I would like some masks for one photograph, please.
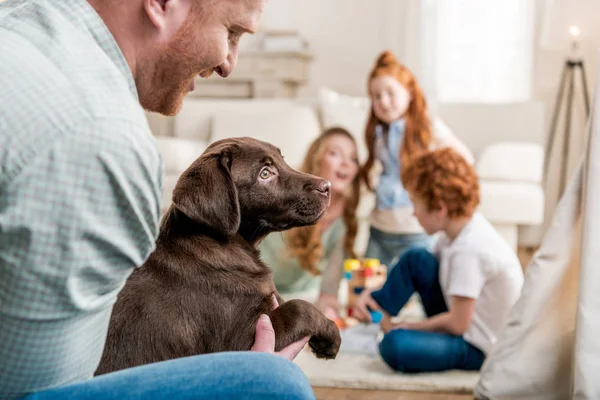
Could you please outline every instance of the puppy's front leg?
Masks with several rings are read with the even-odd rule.
[[[279,293],[275,291],[274,294],[275,297],[279,306],[286,302],[285,301],[282,297],[281,297]]]
[[[315,354],[319,358],[324,358],[328,359],[335,358],[339,350],[341,342],[341,338],[339,330],[333,321],[329,320],[314,304],[301,300],[290,300],[282,304],[270,313],[270,317],[275,331],[276,341],[276,352],[282,349],[290,344],[299,340],[306,336],[310,336],[309,344]]]

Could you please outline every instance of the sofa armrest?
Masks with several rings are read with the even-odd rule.
[[[507,142],[501,142],[489,146],[484,149],[476,164],[476,170],[481,180],[507,181],[514,181],[540,184],[543,176],[543,170],[544,150],[541,145],[533,143]]]

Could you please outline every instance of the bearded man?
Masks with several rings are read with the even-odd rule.
[[[6,0],[0,7],[0,399],[182,399],[201,398],[298,399],[315,398],[303,373],[291,362],[306,342],[299,342],[274,355],[274,333],[268,317],[259,319],[253,352],[209,354],[157,363],[92,378],[103,351],[112,306],[131,271],[143,264],[154,248],[160,216],[162,164],[143,110],[174,116],[181,107],[184,96],[193,89],[196,76],[207,77],[214,73],[226,78],[235,68],[240,37],[257,29],[266,0]]]

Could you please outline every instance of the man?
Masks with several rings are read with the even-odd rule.
[[[142,108],[168,115],[177,114],[186,93],[193,89],[195,76],[207,77],[214,72],[226,78],[236,66],[238,42],[243,33],[256,31],[265,0],[9,0],[0,3],[0,247],[0,399],[23,397],[40,399],[219,398],[314,398],[309,385],[298,368],[288,361],[295,357],[307,340],[295,344],[273,356],[274,332],[267,317],[259,319],[253,352],[213,354],[163,362],[90,379],[102,354],[113,302],[133,268],[141,266],[153,250],[159,219],[162,166]]]

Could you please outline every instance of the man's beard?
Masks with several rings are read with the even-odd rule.
[[[159,68],[167,73],[156,74],[152,81],[152,90],[147,93],[142,97],[140,97],[140,102],[143,108],[151,112],[156,112],[168,116],[174,116],[179,112],[183,104],[184,97],[188,94],[191,83],[195,78],[195,74],[191,74],[191,76],[184,80],[180,79],[173,75],[169,75],[167,71],[173,71],[174,69],[166,65],[157,64],[157,72]],[[160,75],[164,78],[159,78]]]
[[[140,102],[143,108],[151,112],[156,112],[168,116],[174,116],[179,112],[182,106],[184,97],[188,94],[191,85],[198,74],[198,58],[191,55],[195,52],[193,27],[197,19],[192,8],[189,16],[171,42],[166,45],[161,52],[161,56],[155,64],[154,70],[147,81],[150,86],[146,88],[146,93],[140,93]]]

